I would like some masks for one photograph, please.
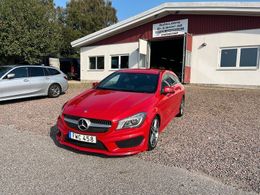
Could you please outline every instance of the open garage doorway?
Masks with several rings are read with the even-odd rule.
[[[167,40],[151,41],[151,50],[150,67],[152,68],[156,68],[170,70],[174,72],[179,78],[182,83],[183,81],[184,76],[183,78],[184,69],[183,71],[184,63],[184,54],[185,50],[184,45],[184,36],[180,37],[176,37],[175,39]]]

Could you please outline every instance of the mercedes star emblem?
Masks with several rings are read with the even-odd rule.
[[[78,127],[81,131],[85,131],[88,130],[89,127],[91,123],[88,119],[80,118],[82,119],[79,119],[78,123]]]

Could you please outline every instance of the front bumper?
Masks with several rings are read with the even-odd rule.
[[[147,150],[149,130],[150,125],[146,120],[141,127],[137,128],[120,130],[116,130],[116,125],[112,125],[108,132],[104,133],[88,133],[73,129],[67,126],[63,119],[60,116],[58,119],[57,126],[59,131],[56,137],[57,140],[60,144],[82,151],[107,155],[110,156],[118,156],[131,155],[139,153]],[[69,131],[81,134],[96,136],[97,140],[97,144],[86,143],[73,140],[68,137]]]

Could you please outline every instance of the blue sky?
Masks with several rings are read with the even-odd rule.
[[[161,4],[167,2],[194,2],[198,1],[202,2],[210,2],[210,0],[112,0],[113,5],[117,10],[117,14],[118,18],[120,21],[128,18],[142,12]],[[54,0],[56,5],[65,7],[67,0]],[[260,0],[241,0],[239,1],[248,2],[260,2]],[[215,2],[220,1],[220,0],[212,0]],[[224,0],[226,1],[224,2],[230,1],[228,0]],[[231,2],[234,1],[236,0],[231,0]]]

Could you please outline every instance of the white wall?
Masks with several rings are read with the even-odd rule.
[[[111,55],[122,55],[126,54],[129,55],[129,68],[138,68],[138,61],[139,57],[138,46],[138,42],[133,42],[135,43],[116,44],[108,45],[97,46],[85,47],[81,48],[80,54],[81,68],[81,80],[86,81],[92,81],[101,80],[116,70],[111,70]],[[105,69],[103,70],[90,70],[89,67],[89,57],[91,57],[92,56],[104,56],[105,58]]]
[[[250,30],[238,31],[222,33],[209,34],[205,35],[193,36],[193,47],[191,63],[191,83],[210,84],[236,85],[256,85],[260,86],[260,72],[259,68],[252,70],[243,70],[239,69],[233,70],[219,70],[219,57],[220,59],[219,49],[223,47],[244,46],[260,46],[260,29],[256,29],[254,30]],[[208,44],[204,47],[200,47],[204,43]]]

